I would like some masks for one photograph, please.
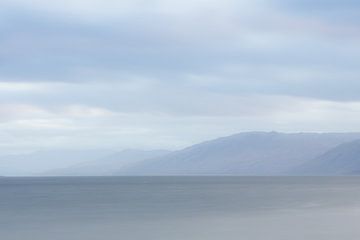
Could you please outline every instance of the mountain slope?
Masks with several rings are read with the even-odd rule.
[[[356,140],[351,142],[342,144],[330,150],[317,158],[306,163],[296,168],[292,172],[293,174],[304,175],[352,175],[352,174],[356,175],[360,174],[360,140]]]
[[[272,132],[251,132],[249,133],[243,133],[202,143],[168,155],[145,162],[140,163],[118,172],[119,175],[227,175],[274,175],[281,174],[301,164],[322,154],[332,148],[342,143],[360,138],[360,134],[356,133],[330,133],[324,134],[310,133],[287,134]]]
[[[153,158],[162,156],[170,153],[170,151],[162,150],[142,151],[144,150],[124,150],[99,159],[88,161],[65,168],[61,169],[56,169],[45,173],[42,175],[65,176],[107,176],[112,175],[123,168],[132,166],[134,164]]]
[[[5,176],[31,176],[39,174],[37,173],[48,171],[52,169],[59,168],[64,168],[78,163],[95,159],[111,154],[114,151],[106,150],[53,150],[51,151],[40,151],[32,153],[26,154],[10,155],[6,155],[0,156],[0,175]]]

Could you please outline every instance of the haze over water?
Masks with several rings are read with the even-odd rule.
[[[268,239],[317,240],[360,239],[360,230],[357,226],[360,219],[360,178],[356,177],[91,177],[87,178],[0,178],[0,240],[25,240],[29,239],[44,240],[91,240],[104,239],[113,240],[118,239],[133,240],[137,239],[172,240],[189,240],[236,239],[257,240]]]

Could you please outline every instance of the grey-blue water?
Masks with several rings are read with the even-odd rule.
[[[242,240],[336,240],[360,239],[360,178],[353,177],[177,177],[96,177],[92,178],[0,178],[0,240],[159,240],[213,240],[217,239]]]

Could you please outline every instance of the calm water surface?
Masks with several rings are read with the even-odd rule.
[[[356,177],[87,177],[83,178],[0,178],[0,240],[143,240],[213,240],[217,239],[242,240],[337,240],[360,239],[360,178]]]

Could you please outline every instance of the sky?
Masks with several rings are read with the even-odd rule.
[[[201,141],[245,131],[322,132],[360,132],[360,2],[353,0],[267,0],[83,0],[0,0],[0,153],[10,153],[47,149],[124,149],[129,148],[152,149],[178,149]]]

